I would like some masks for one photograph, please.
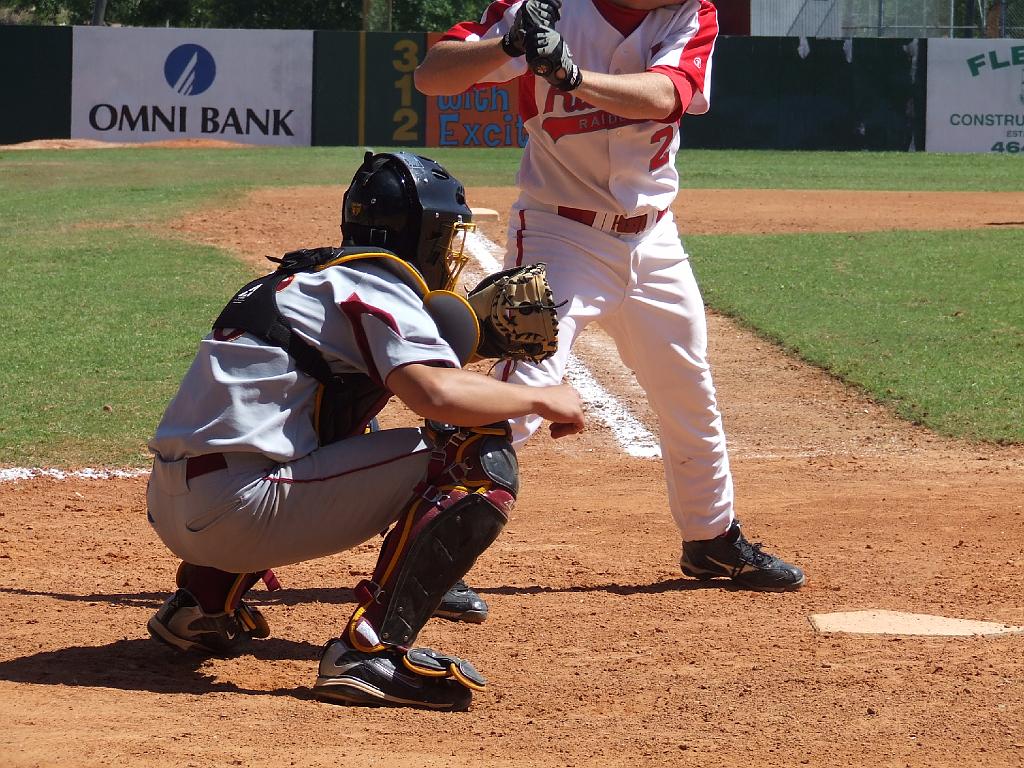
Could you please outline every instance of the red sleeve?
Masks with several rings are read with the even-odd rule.
[[[657,65],[648,70],[665,74],[672,80],[680,96],[681,108],[677,114],[671,115],[662,122],[670,123],[678,121],[687,109],[695,93],[704,92],[705,83],[719,30],[717,11],[712,3],[707,0],[701,0],[697,18],[698,29],[688,42],[684,45],[674,66],[669,63]]]
[[[695,87],[688,74],[677,68],[665,65],[658,65],[647,71],[663,74],[669,77],[678,92],[680,99],[680,107],[667,117],[657,122],[668,124],[678,122],[690,103],[695,91]]]
[[[500,21],[505,12],[511,7],[517,4],[521,0],[496,0],[489,5],[480,22],[467,21],[458,23],[444,34],[441,40],[465,40],[472,35],[483,37],[486,32]]]

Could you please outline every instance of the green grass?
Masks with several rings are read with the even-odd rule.
[[[131,229],[75,237],[60,246],[23,247],[17,259],[0,262],[0,327],[4,327],[3,366],[0,383],[5,395],[0,405],[0,456],[4,462],[17,464],[102,465],[138,464],[145,459],[145,444],[201,339],[225,299],[250,276],[249,268],[213,249],[163,241]]]
[[[0,151],[0,360],[0,464],[141,465],[146,442],[191,358],[195,345],[226,298],[250,273],[224,252],[157,236],[148,225],[174,219],[185,211],[223,204],[262,186],[337,185],[339,195],[362,158],[362,148],[186,150],[136,148],[80,151]],[[820,236],[688,238],[710,305],[733,313],[774,339],[892,404],[902,414],[944,432],[979,439],[1022,442],[1021,317],[1022,232]],[[1024,160],[1010,156],[968,155],[684,151],[679,160],[684,187],[918,190],[1024,190]],[[422,150],[450,168],[469,187],[513,184],[519,150]]]
[[[909,420],[946,435],[1006,443],[1024,443],[1024,230],[980,232],[898,232],[823,235],[691,237],[687,241],[707,304],[734,316],[777,343],[862,389]]]

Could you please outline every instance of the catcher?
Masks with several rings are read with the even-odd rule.
[[[320,698],[352,704],[403,705],[443,710],[464,710],[485,681],[468,661],[412,645],[445,594],[501,532],[517,496],[518,468],[506,419],[534,413],[550,420],[553,438],[580,432],[585,424],[578,394],[567,385],[538,388],[503,383],[461,367],[478,356],[543,360],[556,350],[555,312],[541,264],[487,278],[465,298],[452,291],[464,263],[464,234],[473,227],[461,184],[430,159],[400,152],[366,156],[343,199],[342,246],[295,251],[280,258],[277,270],[242,287],[215,321],[148,446],[155,456],[147,497],[150,522],[166,546],[184,561],[177,571],[177,590],[147,623],[152,637],[180,650],[228,656],[250,639],[269,636],[267,621],[242,597],[261,578],[274,589],[272,568],[337,553],[367,541],[390,527],[373,573],[354,588],[358,604],[347,625],[324,647],[313,692]],[[393,394],[426,420],[423,427],[367,431],[367,426]]]

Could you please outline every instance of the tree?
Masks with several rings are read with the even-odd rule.
[[[105,23],[133,26],[217,27],[226,28],[329,29],[358,30],[363,29],[363,0],[110,0],[105,3]],[[479,18],[488,0],[392,0],[391,27],[397,31],[444,31],[457,21]],[[100,0],[13,0],[0,6],[12,18],[27,23],[60,24],[90,24]]]

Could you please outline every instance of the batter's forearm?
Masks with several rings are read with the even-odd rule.
[[[502,50],[500,38],[486,40],[468,41],[442,41],[434,45],[414,73],[414,81],[418,90],[428,96],[444,96],[462,93],[508,62],[510,57]]]
[[[649,72],[621,75],[611,75],[583,70],[583,83],[573,92],[575,96],[598,108],[617,116],[630,119],[663,120],[676,112],[681,106],[680,97],[673,82],[668,76],[655,72]]]

